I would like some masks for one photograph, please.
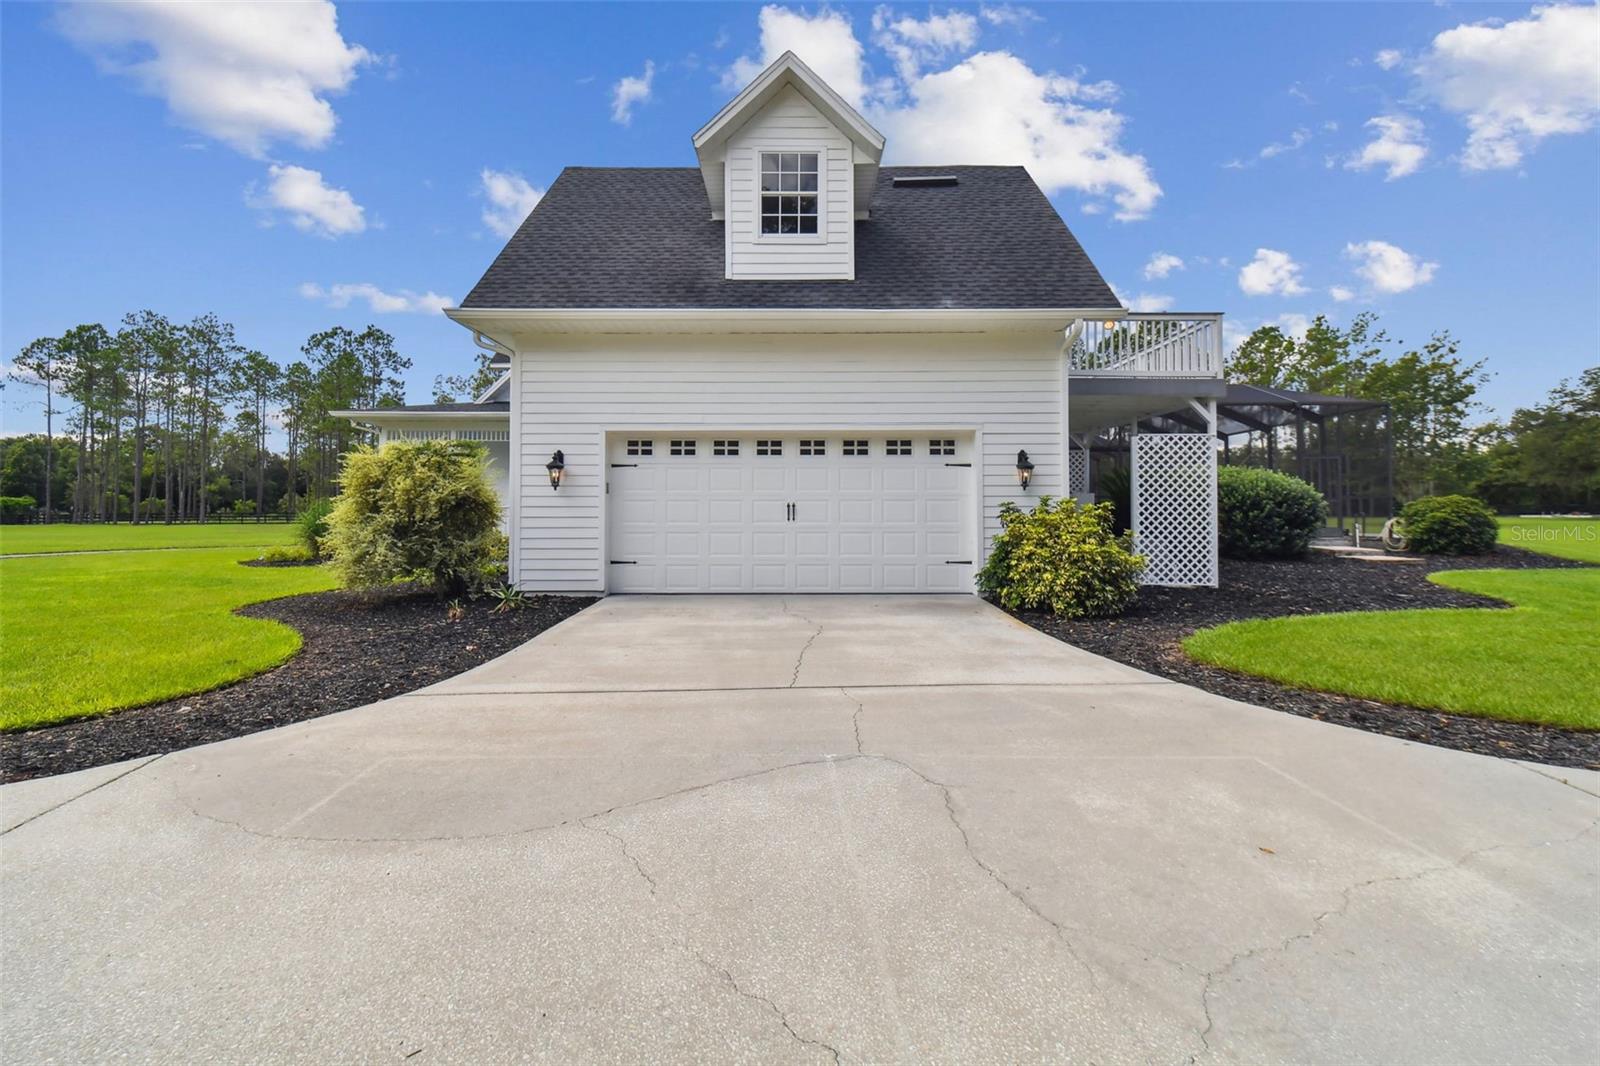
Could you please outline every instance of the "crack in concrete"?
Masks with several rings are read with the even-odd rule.
[[[862,700],[855,696],[844,687],[840,687],[839,692],[847,698],[855,703],[855,709],[851,718],[855,745],[855,751],[857,755],[865,755],[862,739],[860,719],[864,711],[864,704]]]
[[[699,792],[722,785],[764,776],[793,768],[825,764],[829,759],[824,757],[798,760],[722,778],[615,805],[606,809],[545,824],[490,833],[474,834],[438,834],[429,836],[373,837],[291,835],[262,831],[235,820],[223,818],[197,809],[174,783],[176,798],[193,816],[261,839],[291,842],[334,843],[410,844],[502,839],[548,832],[577,825],[591,819]]]
[[[804,1036],[795,1029],[785,1012],[772,1000],[767,997],[743,988],[728,969],[718,965],[684,942],[680,942],[685,951],[705,968],[718,976],[736,993],[742,997],[765,1006],[776,1018],[789,1035],[803,1046],[815,1047],[830,1053],[836,1065],[843,1063],[843,1056],[839,1049],[821,1040]]]
[[[679,915],[678,927],[671,936],[677,947],[707,970],[721,978],[724,983],[741,997],[763,1005],[771,1012],[791,1038],[803,1046],[820,1048],[831,1054],[836,1064],[843,1062],[840,1050],[823,1041],[802,1035],[791,1022],[786,1012],[770,998],[748,990],[741,986],[728,968],[716,964],[703,953],[689,944],[683,921],[687,916],[680,906],[668,903],[669,907]],[[601,816],[592,816],[578,821],[581,827],[600,834],[614,841],[623,855],[647,885],[652,901],[659,903],[658,883],[628,846],[626,839],[619,833],[605,826],[594,824],[594,819]]]
[[[780,600],[783,613],[792,615],[815,627],[814,631],[802,647],[796,660],[788,687],[793,688],[797,686],[800,672],[806,655],[812,645],[822,634],[824,627],[813,619],[806,616],[790,610],[787,599]]]
[[[163,753],[146,757],[135,765],[101,782],[28,817],[0,832],[0,836],[6,835],[95,792],[119,781],[155,763],[170,753]]]
[[[1416,882],[1437,874],[1459,869],[1481,855],[1504,850],[1528,850],[1575,842],[1600,827],[1600,819],[1596,819],[1583,829],[1565,838],[1529,843],[1503,843],[1470,850],[1451,862],[1427,867],[1408,874],[1377,877],[1358,882],[1341,889],[1339,905],[1314,916],[1308,930],[1287,937],[1277,944],[1254,947],[1235,954],[1222,966],[1214,970],[1202,972],[1201,1008],[1206,1024],[1198,1035],[1204,1051],[1212,1051],[1211,1036],[1215,1029],[1215,1020],[1209,1007],[1217,980],[1249,960],[1288,951],[1293,944],[1312,941],[1324,930],[1328,921],[1346,915],[1353,904],[1357,893],[1377,885]],[[1200,1051],[1189,1057],[1193,1063]]]

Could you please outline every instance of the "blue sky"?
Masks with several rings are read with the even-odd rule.
[[[286,362],[316,329],[378,323],[414,361],[409,399],[424,402],[433,376],[470,363],[470,337],[436,310],[469,291],[515,222],[565,165],[692,165],[691,135],[763,61],[791,46],[889,135],[888,162],[1025,162],[1123,299],[1144,309],[1224,310],[1239,333],[1259,324],[1376,311],[1391,334],[1415,343],[1446,327],[1495,374],[1484,397],[1500,411],[1537,401],[1554,382],[1600,361],[1600,23],[1592,6],[1321,4],[811,6],[315,3],[158,9],[7,4],[0,8],[3,276],[0,280],[0,359],[8,360],[32,338],[148,306],[180,320],[210,309],[236,324],[241,341]],[[3,427],[10,433],[43,425],[29,389],[6,389]]]

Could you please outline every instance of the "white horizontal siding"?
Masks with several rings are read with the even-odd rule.
[[[789,86],[752,117],[728,142],[725,175],[725,218],[727,277],[740,279],[776,278],[853,279],[854,180],[852,143],[798,92]],[[762,150],[819,151],[821,206],[820,239],[786,240],[759,237],[759,154]]]
[[[982,498],[984,548],[997,528],[998,504],[1007,498],[1026,505],[1040,493],[1061,493],[1059,336],[1048,334],[975,334],[552,336],[516,354],[519,496],[515,543],[516,577],[521,587],[543,591],[600,591],[604,581],[604,499],[607,470],[603,444],[607,432],[654,432],[659,449],[673,430],[759,434],[762,430],[976,430],[975,476]],[[1026,449],[1036,466],[1032,490],[1024,496],[1015,482],[1017,450]],[[556,449],[564,451],[567,478],[558,492],[550,490],[544,466]]]

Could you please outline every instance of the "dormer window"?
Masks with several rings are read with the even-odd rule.
[[[762,235],[817,235],[819,231],[819,152],[761,152],[760,157],[761,198],[760,231]]]

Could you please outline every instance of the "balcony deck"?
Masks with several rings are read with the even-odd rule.
[[[1080,320],[1080,328],[1068,347],[1068,368],[1072,378],[1146,379],[1221,379],[1223,367],[1222,336],[1222,313],[1131,313],[1122,318],[1111,320]]]

